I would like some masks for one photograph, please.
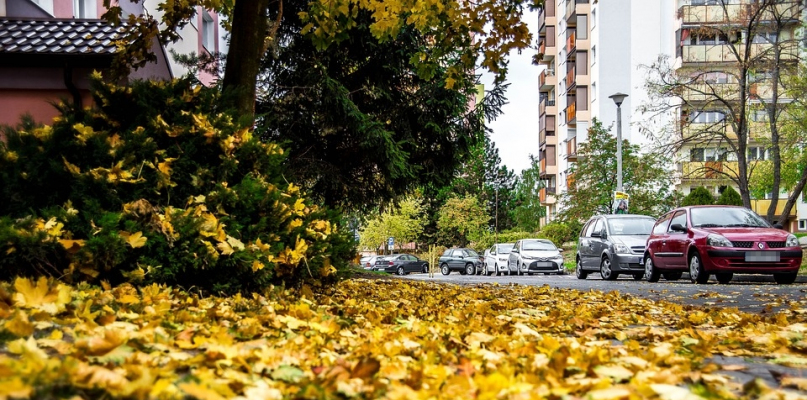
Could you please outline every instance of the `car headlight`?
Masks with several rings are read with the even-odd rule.
[[[796,247],[800,246],[798,238],[794,235],[790,233],[787,237],[786,243],[786,247]]]
[[[616,253],[619,254],[630,254],[632,253],[630,249],[626,245],[619,243],[621,244],[614,244],[614,248]]]
[[[728,239],[721,235],[715,234],[709,234],[707,237],[707,245],[715,247],[733,247],[732,242],[728,240]]]
[[[526,260],[530,260],[534,259],[534,257],[529,255],[522,255],[522,258]]]

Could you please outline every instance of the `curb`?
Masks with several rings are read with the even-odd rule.
[[[744,282],[768,282],[773,283],[775,282],[772,275],[753,275],[737,274],[735,273],[731,281]],[[799,275],[794,283],[807,283],[807,276],[803,275]]]

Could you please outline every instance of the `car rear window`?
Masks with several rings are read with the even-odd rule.
[[[499,245],[498,246],[498,253],[508,253],[513,249],[514,245],[515,244],[501,244]]]
[[[648,218],[615,218],[608,220],[609,230],[612,235],[649,235],[655,223],[655,220]]]

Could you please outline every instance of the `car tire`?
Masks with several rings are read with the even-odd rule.
[[[731,281],[733,277],[733,273],[729,272],[727,273],[716,273],[715,275],[717,280],[719,284],[727,284]]]
[[[656,269],[652,258],[649,254],[645,259],[645,272],[644,276],[646,281],[651,282],[658,282],[660,278],[660,273],[658,269]],[[665,277],[666,280],[666,274]]]
[[[533,276],[533,273],[531,272],[526,273],[530,276]]]
[[[790,284],[794,283],[797,277],[798,273],[799,272],[794,272],[790,273],[778,273],[773,275],[774,279],[777,284]]]
[[[549,276],[551,274],[549,273],[544,273],[545,276]]]
[[[441,273],[444,275],[448,275],[450,274],[450,270],[447,264],[443,264],[441,267]]]
[[[579,257],[576,259],[576,263],[575,274],[577,278],[578,279],[582,280],[586,279],[588,275],[587,271],[583,270],[580,258]]]
[[[644,274],[642,273],[634,273],[632,276],[633,280],[636,281],[640,281],[644,279]]]
[[[428,273],[429,271],[429,267],[428,265],[424,265],[421,272],[424,273]]]
[[[465,265],[465,274],[468,275],[474,275],[476,271],[476,270],[473,264],[469,263]]]
[[[397,274],[400,276],[406,275],[404,268],[401,266],[399,266],[397,270]]]
[[[708,282],[710,274],[706,272],[701,258],[697,252],[694,252],[689,260],[689,266],[690,278],[693,283],[701,284],[705,284]]]
[[[675,281],[679,280],[682,276],[684,272],[667,272],[662,274],[665,280],[670,281]]]
[[[617,280],[619,273],[614,272],[611,268],[611,260],[607,257],[603,257],[600,267],[600,272],[602,279],[611,281],[612,280]]]

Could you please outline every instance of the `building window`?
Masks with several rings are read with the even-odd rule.
[[[74,0],[74,18],[89,19],[97,19],[97,9],[95,0]]]
[[[577,21],[576,34],[578,39],[584,40],[588,39],[588,16],[584,14],[578,14],[577,17]]]
[[[772,44],[777,43],[778,36],[776,32],[757,32],[753,38],[752,43],[759,44],[763,44],[768,43]]]
[[[590,92],[591,99],[592,104],[596,99],[597,92],[597,88],[596,83],[592,83],[591,86],[591,94]]]
[[[693,162],[703,162],[704,160],[704,149],[702,148],[694,148],[690,149],[690,161]]]
[[[54,7],[53,0],[32,0],[33,3],[37,5],[42,9],[52,16],[54,15]]]
[[[721,122],[725,120],[725,114],[721,112],[717,111],[698,111],[696,110],[689,114],[690,122],[693,123],[712,123]]]
[[[701,77],[704,82],[710,84],[724,84],[729,82],[729,75],[724,72],[710,72],[702,75]]]
[[[595,64],[597,59],[596,54],[596,46],[592,46],[591,49],[591,65],[593,65]]]
[[[211,53],[215,53],[215,25],[213,17],[205,10],[203,12],[202,30],[202,34],[203,46]]]
[[[750,113],[750,119],[755,122],[763,122],[768,121],[768,114],[766,110],[752,110]]]
[[[591,11],[591,28],[593,29],[596,25],[596,9],[595,9]]]
[[[765,148],[761,147],[749,147],[748,150],[748,158],[746,158],[750,161],[755,160],[759,160],[761,161],[766,159],[766,153]]]
[[[806,220],[803,219],[798,221],[798,229],[801,230],[807,230],[807,220]]]

